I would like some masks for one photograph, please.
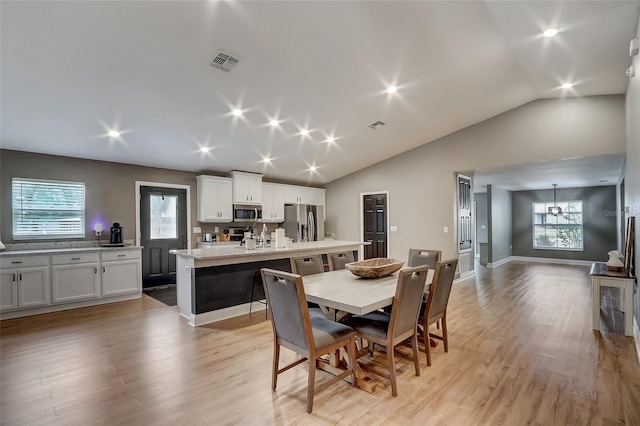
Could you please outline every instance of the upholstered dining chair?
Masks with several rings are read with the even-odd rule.
[[[420,366],[418,356],[417,322],[428,271],[428,266],[420,266],[399,271],[397,286],[390,314],[382,311],[375,311],[366,315],[354,316],[344,320],[344,323],[354,328],[358,337],[368,341],[370,355],[373,355],[374,344],[378,344],[386,347],[388,374],[381,376],[391,381],[392,396],[397,396],[397,387],[394,352],[395,347],[408,338],[411,338],[416,377],[420,375]],[[375,374],[381,375],[380,373],[364,364],[362,368]]]
[[[307,412],[312,413],[314,395],[329,386],[351,375],[351,386],[355,385],[356,352],[355,341],[355,331],[350,327],[330,320],[325,317],[310,317],[307,307],[302,278],[300,275],[269,269],[262,269],[261,273],[272,324],[274,339],[274,347],[272,371],[272,391],[276,389],[278,375],[307,360],[309,365],[307,396]],[[322,356],[333,352],[343,347],[347,349],[349,360],[350,368],[320,384],[315,384],[316,361]],[[281,368],[279,366],[279,358],[281,345],[299,354],[303,357]]]
[[[342,253],[331,253],[327,255],[328,259],[329,269],[331,271],[345,269],[346,263],[354,262],[353,252],[346,252]]]
[[[441,260],[442,251],[438,250],[418,249],[409,249],[408,259],[407,262],[407,266],[412,267],[426,265],[433,270],[437,262]]]
[[[322,257],[320,254],[315,256],[311,256],[293,257],[290,259],[292,272],[303,276],[308,275],[320,273],[324,273],[324,267]]]
[[[437,262],[427,301],[422,306],[418,323],[422,331],[420,339],[424,344],[426,355],[427,365],[431,367],[431,359],[429,337],[444,341],[444,351],[448,353],[448,338],[446,317],[448,302],[458,262],[458,259],[453,258]],[[429,333],[429,326],[435,323],[439,323],[442,334],[441,336],[435,334]]]

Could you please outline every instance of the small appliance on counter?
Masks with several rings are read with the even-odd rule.
[[[216,242],[217,238],[216,234],[209,233],[205,233],[202,237],[202,242],[209,243]]]
[[[112,246],[123,246],[123,228],[120,224],[119,222],[113,222],[110,231],[110,241],[109,245]]]

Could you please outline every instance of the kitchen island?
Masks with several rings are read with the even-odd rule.
[[[286,248],[277,248],[269,246],[248,250],[243,246],[226,244],[210,248],[178,250],[169,251],[177,257],[177,296],[180,315],[186,318],[193,327],[248,313],[252,302],[252,292],[263,295],[262,285],[257,281],[256,273],[262,268],[269,268],[291,272],[290,257],[320,255],[351,251],[356,256],[360,246],[367,243],[349,241],[326,240],[322,241],[292,243]],[[255,307],[264,309],[264,305],[259,304]]]

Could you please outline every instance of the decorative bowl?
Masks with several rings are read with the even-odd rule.
[[[405,262],[394,259],[386,258],[373,258],[369,259],[345,264],[346,269],[355,275],[365,278],[377,278],[389,275],[401,269]]]

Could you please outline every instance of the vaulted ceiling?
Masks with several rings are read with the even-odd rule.
[[[1,144],[3,148],[193,171],[242,170],[263,173],[270,178],[320,185],[538,98],[626,93],[626,69],[631,62],[627,49],[637,24],[640,1],[449,1],[445,2],[209,1],[169,2],[159,1],[1,2]],[[240,60],[229,73],[209,65],[220,49]],[[550,27],[558,30],[556,37],[546,38],[541,33]],[[371,130],[367,125],[379,120],[386,124]],[[566,81],[575,84],[568,90],[559,88]],[[398,86],[395,94],[385,91],[391,85]],[[111,129],[121,133],[116,137],[107,136]]]

